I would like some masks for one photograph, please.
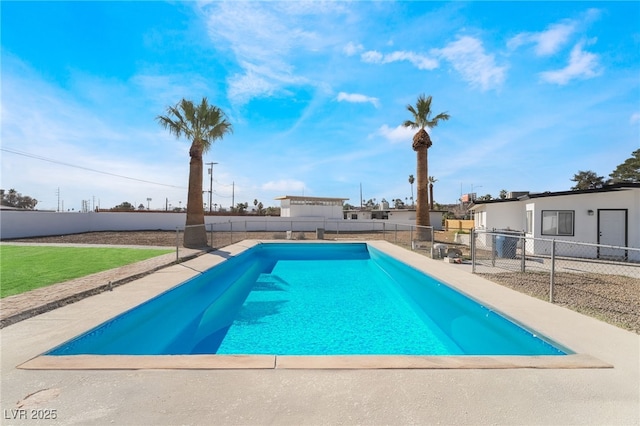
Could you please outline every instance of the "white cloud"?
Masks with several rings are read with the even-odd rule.
[[[236,74],[229,78],[228,96],[232,99],[241,104],[248,102],[253,96],[268,96],[278,89],[279,85],[275,81],[266,79],[261,75],[248,70],[245,74]]]
[[[381,135],[392,143],[408,143],[412,142],[414,134],[416,133],[416,130],[409,128],[400,125],[394,128],[390,128],[389,126],[385,124],[378,129],[377,134]]]
[[[353,94],[342,92],[340,92],[337,97],[336,100],[340,102],[344,101],[352,103],[365,103],[369,102],[377,108],[380,104],[378,98],[368,96],[360,94]]]
[[[640,112],[636,112],[632,114],[630,118],[630,122],[631,124],[640,123]]]
[[[600,10],[591,8],[587,10],[582,16],[576,19],[566,19],[560,22],[549,25],[544,31],[536,32],[525,32],[518,34],[507,42],[507,47],[512,50],[527,44],[533,44],[535,54],[539,56],[548,56],[556,53],[571,41],[571,37],[588,24],[598,19],[601,13]]]
[[[588,52],[583,50],[584,42],[579,42],[572,50],[570,55],[569,62],[566,67],[558,70],[540,73],[542,80],[547,82],[561,85],[565,85],[572,80],[577,79],[587,79],[595,77],[602,73],[598,55]]]
[[[348,56],[352,56],[356,54],[364,49],[362,45],[363,44],[356,44],[352,42],[350,42],[343,48],[343,52]]]
[[[412,52],[404,51],[397,51],[384,55],[377,51],[368,51],[361,54],[361,58],[364,62],[369,63],[387,64],[388,63],[403,61],[408,61],[417,68],[421,70],[429,70],[437,68],[439,64],[437,60],[429,57]]]
[[[569,38],[575,30],[575,25],[570,23],[568,24],[558,24],[550,26],[548,30],[539,33],[533,37],[536,44],[535,51],[537,55],[542,56],[550,55],[556,53],[562,45],[566,44]]]
[[[441,49],[434,49],[434,52],[450,62],[456,71],[461,74],[462,78],[474,86],[480,86],[482,90],[486,90],[499,87],[505,80],[506,67],[496,66],[494,56],[486,53],[482,44],[478,39],[468,36],[463,36],[456,41],[450,43],[445,47]]]
[[[367,51],[361,54],[361,58],[364,62],[371,63],[383,63],[384,56],[379,52],[377,51]]]
[[[281,180],[265,182],[260,188],[265,191],[271,191],[283,193],[283,195],[291,195],[286,192],[299,192],[304,191],[305,187],[304,182],[298,180],[292,179],[283,179]]]
[[[547,56],[555,53],[570,40],[570,36],[576,31],[576,24],[570,21],[551,25],[544,31],[535,33],[529,32],[519,34],[508,41],[507,46],[511,49],[515,49],[523,45],[531,43],[535,45],[534,50],[537,56]]]
[[[317,52],[338,42],[339,34],[334,37],[324,35],[323,17],[332,17],[335,21],[344,11],[343,5],[330,3],[324,4],[313,2],[302,4],[295,2],[213,2],[199,5],[199,9],[205,16],[210,37],[219,51],[230,50],[241,70],[228,78],[228,94],[232,103],[241,105],[256,97],[263,97],[285,92],[287,87],[306,85],[316,85],[316,83],[297,70],[293,63],[295,57],[299,53]],[[358,49],[358,45],[348,44],[350,49]]]

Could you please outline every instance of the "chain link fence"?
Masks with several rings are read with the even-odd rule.
[[[472,272],[504,285],[551,302],[572,307],[581,312],[597,317],[606,318],[635,331],[640,331],[640,248],[601,245],[561,240],[526,237],[523,233],[506,231],[492,232],[474,230],[471,235],[470,245]]]
[[[305,220],[300,222],[295,220],[274,222],[257,220],[233,221],[206,224],[209,245],[215,249],[239,242],[246,239],[269,240],[331,240],[340,241],[359,240],[363,241],[372,240],[385,240],[430,257],[441,257],[447,254],[442,252],[434,241],[434,230],[432,226],[426,227],[408,224],[358,220],[351,221],[318,219],[318,221]],[[184,228],[177,228],[176,233],[176,246],[182,243],[181,234]],[[176,253],[180,248],[176,247]]]

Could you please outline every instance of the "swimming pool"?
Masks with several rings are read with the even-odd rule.
[[[364,243],[271,243],[258,245],[158,296],[49,351],[47,355],[174,355],[219,354],[337,355],[562,355],[567,353],[533,332],[523,328],[438,281]]]

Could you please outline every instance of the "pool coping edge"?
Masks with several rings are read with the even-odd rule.
[[[133,370],[156,369],[186,370],[245,369],[471,369],[512,369],[516,368],[555,369],[613,368],[612,365],[586,354],[563,355],[517,356],[510,355],[460,356],[349,355],[339,356],[253,355],[161,355],[155,356],[139,355],[78,355],[62,356],[44,355],[38,356],[17,366],[18,369],[31,370]]]

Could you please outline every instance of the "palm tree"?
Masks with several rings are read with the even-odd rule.
[[[429,194],[430,206],[430,210],[432,210],[434,209],[434,205],[433,188],[435,182],[437,182],[437,178],[436,180],[433,176],[429,176],[428,178],[429,186]]]
[[[413,138],[413,148],[417,156],[417,197],[416,224],[423,227],[430,226],[429,207],[427,203],[428,163],[428,149],[432,144],[430,137],[425,128],[431,129],[436,126],[441,120],[446,121],[451,117],[446,113],[441,113],[432,118],[431,115],[431,109],[432,97],[423,94],[418,96],[416,106],[411,105],[407,105],[407,109],[412,115],[412,120],[406,120],[403,124],[404,127],[409,127],[413,129],[419,129]],[[418,234],[420,239],[427,239],[428,231],[424,228],[419,228]]]
[[[412,175],[409,175],[408,182],[410,183],[411,187],[411,196],[412,204],[414,199],[413,192],[413,185],[415,181],[414,175],[410,174]]]
[[[227,133],[232,132],[232,126],[226,119],[224,112],[216,106],[209,105],[205,96],[199,105],[195,105],[192,101],[183,99],[174,106],[167,107],[167,116],[156,116],[157,122],[179,139],[182,135],[191,142],[189,153],[190,161],[186,223],[183,245],[189,248],[199,248],[207,246],[207,239],[204,221],[204,213],[202,193],[203,171],[203,156],[217,139],[222,139]]]

